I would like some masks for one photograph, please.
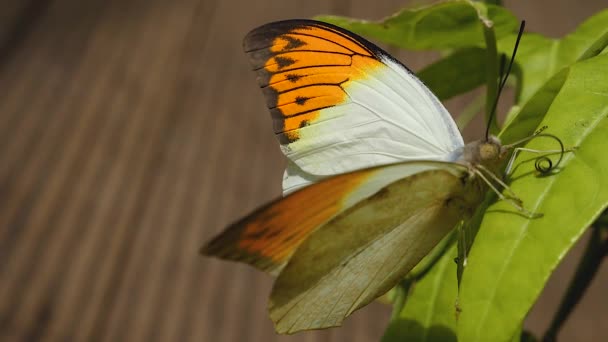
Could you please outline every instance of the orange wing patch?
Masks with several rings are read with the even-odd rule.
[[[244,49],[249,54],[251,63],[258,74],[258,82],[263,91],[274,122],[274,130],[283,146],[300,139],[300,128],[314,123],[321,110],[348,102],[348,96],[344,89],[345,84],[351,80],[361,78],[376,67],[383,65],[377,58],[374,46],[361,38],[332,25],[296,20],[292,20],[263,26],[250,32],[244,40]]]
[[[275,201],[259,209],[249,216],[230,226],[203,248],[202,253],[226,259],[244,262],[248,263],[264,271],[272,273],[282,268],[301,243],[315,230],[344,209],[344,200],[373,174],[375,170],[364,170],[333,177],[305,188],[286,197]]]

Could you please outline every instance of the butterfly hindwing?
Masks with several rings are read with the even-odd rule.
[[[343,209],[346,198],[367,181],[373,171],[360,171],[349,174],[331,178],[294,193],[287,197],[279,199],[257,210],[252,214],[230,226],[221,234],[206,245],[203,249],[203,253],[231,260],[245,262],[272,274],[276,274],[287,261],[293,252],[310,233]]]
[[[270,305],[270,314],[278,333],[292,333],[303,330],[327,328],[340,325],[345,317],[380,296],[399,282],[457,223],[472,214],[483,194],[480,184],[468,177],[468,170],[464,166],[445,162],[440,168],[433,168],[398,180],[384,187],[373,195],[344,211],[314,232],[301,244],[278,277],[272,291]]]
[[[387,185],[399,179],[425,171],[442,168],[448,164],[440,162],[406,162],[391,165],[361,170],[325,179],[260,208],[250,215],[232,225],[202,248],[203,253],[230,260],[245,262],[272,274],[278,273],[300,245],[306,239],[316,230],[335,216],[371,196]]]
[[[436,160],[453,161],[464,144],[456,126],[450,115],[436,98],[408,69],[377,46],[358,36],[333,25],[311,20],[290,20],[267,24],[251,31],[244,40],[244,48],[256,73],[272,117],[274,129],[285,154],[297,167],[284,181],[287,190],[310,184],[309,176],[328,176],[379,165],[409,160]],[[288,177],[299,177],[295,182]]]

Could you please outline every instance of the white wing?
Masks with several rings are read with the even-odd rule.
[[[329,24],[307,20],[292,20],[268,24],[250,32],[245,39],[244,45],[256,70],[274,120],[275,131],[281,144],[281,149],[291,162],[285,174],[283,186],[286,193],[325,177],[363,168],[409,160],[427,160],[454,161],[461,155],[464,142],[451,116],[431,91],[404,66],[373,44],[354,34]]]

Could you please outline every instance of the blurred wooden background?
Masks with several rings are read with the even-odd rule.
[[[177,1],[143,0],[5,0],[0,3],[0,341],[378,341],[388,320],[389,308],[375,303],[349,318],[343,328],[277,338],[266,313],[266,302],[272,279],[245,266],[204,259],[197,254],[199,246],[229,222],[279,194],[283,160],[273,136],[262,96],[241,50],[241,39],[249,29],[269,21],[328,13],[377,19],[390,14],[412,1],[386,0],[321,0],[301,1],[269,0],[181,0]],[[567,33],[586,17],[607,6],[605,0],[570,1],[566,0],[520,1],[504,1],[517,15],[528,20],[528,29],[557,37]],[[563,340],[589,341],[608,340],[605,285],[608,281],[608,267],[604,267],[561,335]],[[575,250],[558,270],[526,323],[537,334],[544,332],[581,252]],[[391,51],[415,71],[427,64],[429,55]],[[452,113],[458,113],[467,96],[447,102]],[[465,131],[465,140],[479,137],[478,126]]]

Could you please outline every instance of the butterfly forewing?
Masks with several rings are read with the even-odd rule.
[[[409,160],[455,160],[463,144],[462,138],[449,114],[433,94],[406,68],[375,45],[356,35],[332,25],[310,20],[290,20],[261,26],[248,34],[244,41],[244,47],[256,72],[273,120],[274,129],[285,155],[294,163],[284,180],[284,190],[288,192],[311,183],[315,176],[328,176],[373,166]]]

